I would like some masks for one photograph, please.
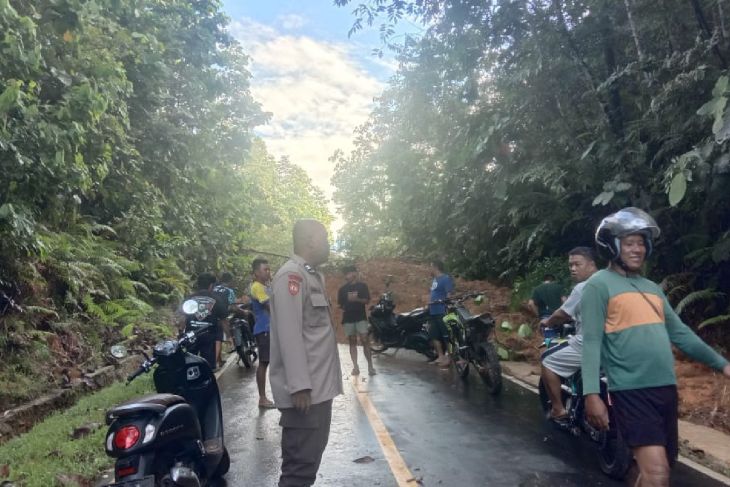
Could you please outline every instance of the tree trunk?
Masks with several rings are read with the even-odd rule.
[[[586,62],[581,52],[574,39],[571,35],[567,27],[565,18],[560,0],[552,0],[552,6],[559,21],[559,25],[558,30],[564,37],[574,60],[578,64],[589,87],[596,97],[598,108],[606,117],[606,122],[609,127],[612,126],[607,105],[598,93],[598,87],[600,83],[590,66]]]
[[[724,14],[725,9],[723,5],[725,0],[717,0],[717,4],[719,21],[723,40],[728,40],[728,32],[726,28]]]
[[[639,61],[643,62],[645,58],[641,45],[636,26],[633,16],[631,7],[630,0],[624,0],[628,20],[632,35],[636,48],[638,56]]]
[[[613,133],[618,140],[624,138],[624,126],[622,100],[619,86],[613,82],[608,88],[609,97],[606,110]],[[604,21],[600,23],[603,27],[602,31],[604,59],[606,67],[607,77],[616,71],[617,66],[614,45],[615,38],[612,19],[606,14],[604,14]]]
[[[698,0],[690,0],[690,4],[692,5],[694,12],[702,33],[705,35],[707,39],[712,39],[712,33],[700,4]],[[722,68],[727,70],[727,63],[722,53],[716,43],[713,47],[713,51],[719,60]]]

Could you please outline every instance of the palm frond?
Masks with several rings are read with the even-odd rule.
[[[698,325],[698,331],[708,326],[715,326],[721,324],[730,324],[730,313],[725,315],[721,315],[705,320]]]
[[[690,306],[695,305],[698,303],[712,301],[718,299],[725,298],[726,294],[711,288],[695,291],[684,297],[676,306],[675,311],[677,314],[681,314]]]

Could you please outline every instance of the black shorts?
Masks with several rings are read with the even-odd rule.
[[[676,385],[610,392],[610,397],[618,430],[628,445],[634,447],[660,445],[666,448],[667,458],[670,466],[674,464],[678,455],[678,397]]]
[[[432,340],[439,340],[447,342],[449,338],[449,334],[448,329],[443,319],[444,315],[429,315],[429,338]]]
[[[270,359],[270,336],[269,332],[263,332],[255,335],[255,339],[257,344],[258,352],[258,359],[260,363],[269,363]]]

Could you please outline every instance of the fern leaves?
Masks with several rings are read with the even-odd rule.
[[[698,303],[705,302],[712,302],[716,300],[725,298],[726,297],[725,293],[719,292],[714,289],[702,289],[704,290],[695,291],[690,293],[681,300],[677,305],[675,310],[677,314],[681,314],[689,307]]]

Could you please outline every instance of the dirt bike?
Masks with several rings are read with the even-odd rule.
[[[561,377],[561,396],[569,417],[566,422],[557,423],[550,420],[552,405],[545,386],[541,378],[538,387],[541,406],[546,418],[559,429],[569,433],[576,437],[586,434],[590,439],[598,444],[598,459],[601,471],[613,479],[624,480],[633,461],[633,455],[630,449],[616,429],[612,429],[602,432],[594,428],[587,420],[585,413],[585,405],[583,393],[581,370],[566,379]],[[557,330],[545,337],[543,345],[549,350],[566,342],[574,329],[571,324],[563,325]],[[613,409],[608,399],[607,380],[601,373],[600,383],[601,387],[600,397],[605,403],[609,413],[609,424],[615,424]]]
[[[443,319],[449,331],[449,343],[447,347],[458,375],[463,379],[467,379],[471,365],[477,371],[489,393],[496,395],[501,391],[502,385],[501,367],[497,350],[493,341],[495,326],[495,321],[489,313],[474,315],[464,306],[464,302],[473,297],[478,304],[483,301],[483,295],[479,293],[469,293],[458,297],[450,298],[440,301],[447,305],[447,313]]]
[[[407,313],[394,314],[395,306],[392,292],[389,287],[392,282],[392,276],[387,276],[386,281],[386,289],[375,305],[370,308],[370,314],[368,319],[371,325],[369,334],[370,338],[370,348],[375,353],[381,353],[390,348],[404,348],[413,350],[422,354],[432,360],[438,357],[430,342],[427,329],[429,316],[427,308],[417,308]]]

